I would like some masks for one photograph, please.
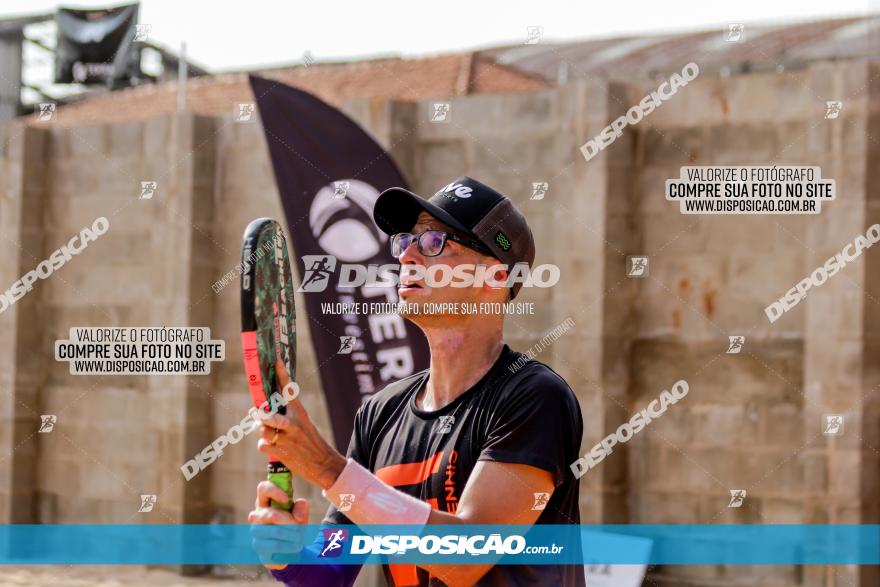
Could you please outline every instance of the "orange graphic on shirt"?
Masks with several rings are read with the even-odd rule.
[[[376,471],[375,475],[380,479],[392,486],[396,487],[421,483],[439,470],[443,455],[443,451],[441,451],[421,462],[399,464],[383,467]]]
[[[380,468],[375,474],[378,478],[392,486],[397,487],[422,483],[432,475],[439,472],[444,453],[440,451],[423,461],[418,462],[392,465]],[[408,564],[391,564],[389,570],[395,587],[411,587],[419,585],[416,565]],[[450,453],[445,473],[446,477],[444,484],[446,495],[446,510],[453,514],[457,508],[457,500],[454,481],[455,465],[457,458],[457,451],[453,450]],[[434,497],[425,500],[434,510],[439,510],[438,498]]]

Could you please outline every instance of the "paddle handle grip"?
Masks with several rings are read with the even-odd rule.
[[[288,496],[288,503],[280,503],[274,500],[270,500],[270,504],[272,508],[288,511],[291,511],[293,507],[293,493],[292,474],[281,462],[270,462],[267,469],[267,479],[276,486],[283,490]]]

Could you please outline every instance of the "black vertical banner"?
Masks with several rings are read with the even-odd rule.
[[[372,313],[362,311],[372,304],[395,304],[398,299],[396,287],[340,287],[338,279],[342,265],[371,265],[398,264],[389,251],[388,237],[372,221],[372,207],[381,190],[395,186],[407,186],[392,158],[349,117],[307,92],[252,75],[249,80],[259,109],[301,279],[300,289],[306,301],[306,315],[338,449],[346,449],[352,431],[354,415],[362,400],[391,382],[428,367],[428,346],[420,330],[395,313]],[[328,310],[359,303],[360,312],[338,313]]]

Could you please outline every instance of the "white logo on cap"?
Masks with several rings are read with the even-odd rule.
[[[440,190],[440,192],[453,192],[454,195],[461,198],[469,198],[472,194],[472,188],[468,186],[454,182],[449,184]]]

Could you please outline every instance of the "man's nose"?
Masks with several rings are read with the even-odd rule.
[[[403,252],[399,258],[400,264],[413,264],[415,263],[424,264],[424,256],[419,252],[417,244],[417,239],[413,239]]]

